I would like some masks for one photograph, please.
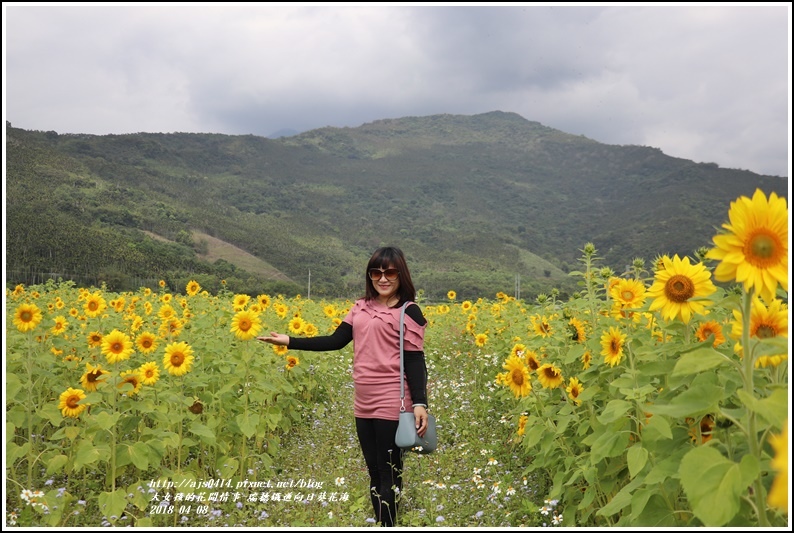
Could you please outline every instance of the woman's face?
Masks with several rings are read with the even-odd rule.
[[[399,274],[395,275],[396,270],[391,264],[387,267],[382,269],[370,269],[370,279],[377,293],[386,301],[396,294],[400,285]],[[388,279],[393,277],[395,279]]]

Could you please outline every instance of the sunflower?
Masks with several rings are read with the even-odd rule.
[[[776,367],[780,365],[783,361],[787,360],[788,356],[783,354],[774,355],[773,356],[765,355],[759,356],[755,363],[755,367],[758,368]]]
[[[68,322],[65,317],[61,316],[56,316],[53,320],[54,324],[50,331],[55,335],[59,335],[63,334],[66,330],[68,326]]]
[[[317,327],[317,326],[312,323],[307,323],[304,329],[304,333],[306,337],[314,337],[318,335],[319,331]]]
[[[526,345],[525,345],[521,343],[516,343],[511,350],[511,356],[515,356],[522,357],[526,351],[527,350]]]
[[[700,324],[695,334],[697,339],[701,342],[708,340],[710,336],[714,335],[713,346],[714,348],[724,343],[726,340],[723,334],[722,327],[718,322],[712,320]]]
[[[102,314],[107,307],[107,304],[101,293],[98,291],[88,295],[83,307],[85,312],[88,317],[94,318]]]
[[[555,388],[561,385],[564,381],[561,370],[552,364],[547,363],[542,365],[536,372],[541,385],[545,388]]]
[[[789,464],[788,459],[788,423],[786,423],[781,434],[777,435],[772,434],[769,438],[769,443],[776,454],[769,464],[777,473],[769,490],[767,502],[770,506],[785,511],[788,509],[788,481]]]
[[[323,311],[326,317],[331,318],[335,317],[337,313],[337,308],[333,305],[329,304],[329,305],[324,306]]]
[[[173,300],[173,295],[170,293],[166,293],[161,296],[160,301],[165,304],[170,304]]]
[[[699,421],[699,432],[695,425],[693,418],[687,418],[687,422],[690,426],[688,433],[692,442],[698,444],[698,432],[700,436],[700,444],[704,444],[711,440],[714,426],[714,418],[710,415],[706,415]]]
[[[582,355],[581,360],[583,367],[584,370],[586,370],[590,367],[592,359],[592,355],[590,351],[588,350]]]
[[[779,337],[788,338],[788,308],[780,299],[774,299],[768,307],[763,302],[760,298],[754,298],[751,306],[750,329],[749,334],[751,338],[761,339]],[[731,337],[738,340],[742,337],[744,329],[741,310],[733,310],[734,319],[731,323]],[[734,351],[743,357],[742,343],[738,342],[734,346]],[[759,362],[755,361],[757,367]]]
[[[126,334],[115,329],[110,333],[102,338],[102,352],[106,357],[109,363],[113,364],[125,360],[129,358],[133,352],[133,342]]]
[[[475,339],[474,342],[476,346],[480,347],[484,347],[488,340],[488,335],[484,333],[480,333],[475,335]]]
[[[13,322],[20,332],[25,332],[33,330],[41,322],[43,318],[41,311],[35,304],[23,304],[25,303],[19,305],[15,311]]]
[[[518,436],[522,436],[525,434],[526,424],[528,420],[528,416],[524,414],[523,414],[519,417],[517,433]]]
[[[194,296],[200,292],[201,288],[200,284],[196,281],[195,280],[191,280],[186,286],[186,291],[187,295],[192,296]]]
[[[161,279],[162,280],[159,280],[158,284],[160,288],[165,288],[166,286],[166,281]]]
[[[250,295],[244,294],[236,294],[233,300],[233,307],[235,311],[239,311],[243,310],[247,306],[251,299]]]
[[[615,277],[610,275],[610,277],[609,275],[605,284],[606,292],[610,294],[611,296],[613,288],[617,287],[621,280],[621,278]]]
[[[671,259],[667,254],[663,255],[658,255],[654,258],[652,262],[652,266],[654,273],[665,269],[665,259]]]
[[[203,411],[203,404],[198,398],[194,398],[194,402],[188,409],[191,413],[196,414],[201,414]]]
[[[289,332],[295,335],[299,334],[303,332],[306,324],[304,320],[300,317],[295,316],[291,319],[288,324],[288,328]]]
[[[144,322],[143,321],[142,317],[135,315],[133,317],[132,315],[132,320],[130,326],[130,330],[133,332],[137,331],[142,327]]]
[[[236,337],[242,340],[249,340],[255,338],[261,328],[261,323],[258,315],[251,311],[247,311],[243,310],[236,313],[232,320],[232,325],[230,331],[236,335]]]
[[[112,302],[112,306],[117,313],[121,313],[124,310],[125,306],[125,301],[123,297],[121,297]]]
[[[673,259],[664,258],[665,269],[656,271],[654,284],[648,290],[648,295],[654,299],[649,308],[651,312],[660,309],[665,322],[677,317],[687,324],[694,313],[706,314],[705,306],[709,302],[692,301],[693,298],[699,298],[707,296],[715,292],[716,288],[710,279],[711,275],[702,263],[691,265],[688,257],[681,259],[676,254]]]
[[[532,327],[536,334],[544,338],[549,337],[553,334],[553,329],[550,323],[550,317],[543,316],[539,315],[535,315],[531,317]]]
[[[288,347],[286,346],[277,345],[273,345],[272,348],[277,355],[284,355],[288,352]]]
[[[572,317],[568,323],[568,330],[570,335],[570,339],[580,344],[584,343],[586,340],[586,336],[585,332],[584,325],[581,321],[574,317]]]
[[[165,350],[165,355],[163,361],[163,366],[171,375],[180,376],[185,374],[190,371],[194,360],[193,352],[191,347],[185,341],[176,343],[172,343],[167,346]]]
[[[526,364],[530,371],[535,372],[541,367],[540,358],[536,352],[530,350],[526,352],[525,357]]]
[[[86,371],[80,379],[81,384],[85,390],[92,392],[96,391],[99,384],[103,383],[102,377],[110,373],[101,369],[101,365],[93,366],[89,363],[86,363]]]
[[[184,324],[178,317],[173,317],[167,321],[163,322],[160,326],[158,331],[159,335],[163,338],[172,337],[178,337],[181,333]]]
[[[70,387],[60,395],[58,408],[61,410],[63,417],[77,418],[86,408],[87,404],[79,404],[80,401],[86,398],[84,391],[80,389],[74,389]]]
[[[728,232],[714,236],[713,241],[716,246],[707,253],[706,257],[720,261],[714,271],[714,278],[719,281],[735,281],[744,285],[745,292],[753,290],[768,302],[774,299],[778,284],[786,291],[788,290],[788,214],[786,198],[779,198],[775,192],[771,193],[768,199],[760,189],[756,189],[752,199],[743,196],[731,203],[728,215],[730,222],[721,225]]]
[[[528,369],[520,358],[516,356],[510,356],[502,366],[507,371],[504,379],[516,398],[525,397],[531,392],[532,388],[530,381],[530,375]]]
[[[294,356],[287,356],[286,361],[288,362],[285,366],[286,370],[290,370],[296,366],[300,363],[298,358]]]
[[[267,309],[270,305],[271,301],[270,296],[266,294],[261,294],[257,296],[257,300],[259,304],[262,308],[263,310]]]
[[[157,314],[160,319],[164,322],[168,320],[177,316],[175,311],[173,307],[169,304],[165,304],[160,307]]]
[[[91,348],[97,347],[101,347],[103,338],[102,332],[98,331],[92,331],[87,337],[88,346]]]
[[[455,300],[457,296],[455,291],[454,290],[450,290],[447,294],[447,298],[452,301],[454,301]]]
[[[472,309],[473,305],[471,301],[467,300],[461,303],[461,311],[465,313],[470,311]]]
[[[646,296],[646,288],[643,282],[638,280],[617,278],[617,283],[610,288],[610,294],[614,301],[620,304],[623,309],[636,309],[641,307],[644,303]]]
[[[122,389],[122,393],[128,396],[132,396],[139,393],[142,387],[142,378],[138,370],[129,370],[121,372],[120,376],[121,380],[116,387]],[[131,385],[133,389],[126,388],[122,388],[127,384]]]
[[[158,365],[153,361],[146,363],[139,367],[138,372],[141,378],[142,384],[147,385],[154,385],[159,379],[160,373]]]
[[[284,319],[289,311],[289,307],[286,305],[282,303],[278,303],[274,305],[274,310],[279,318]]]
[[[621,333],[619,329],[615,327],[610,327],[609,331],[605,332],[601,337],[601,343],[602,349],[601,353],[605,358],[605,362],[612,366],[619,364],[623,356],[623,349],[626,338],[626,334]]]
[[[580,394],[584,391],[584,388],[577,378],[569,378],[569,382],[566,391],[568,394],[568,396],[572,401],[577,406],[581,404],[581,400],[579,398]]]

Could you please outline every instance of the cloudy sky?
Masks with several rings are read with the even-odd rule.
[[[327,126],[354,127],[380,119],[448,113],[470,115],[497,110],[513,112],[544,125],[605,143],[655,146],[671,156],[789,177],[791,4],[698,6],[513,4],[500,6],[414,4],[322,5],[300,4],[159,4],[21,5],[4,2],[4,118],[19,128],[75,133],[198,132],[269,136],[283,129],[302,131]]]

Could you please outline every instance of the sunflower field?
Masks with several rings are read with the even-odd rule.
[[[649,262],[635,258],[625,273],[603,266],[593,243],[583,246],[577,278],[581,290],[565,302],[555,290],[527,302],[502,294],[460,302],[452,286],[444,302],[418,301],[428,321],[425,342],[430,410],[438,420],[439,447],[432,455],[406,454],[398,524],[417,527],[567,526],[572,527],[788,527],[788,211],[785,199],[759,192],[731,203],[726,222],[708,247],[686,257],[661,255]],[[304,337],[331,334],[354,303],[262,294],[207,293],[198,283],[120,293],[53,280],[41,285],[6,288],[5,525],[66,527],[139,526],[374,527],[366,471],[355,433],[352,405],[352,345],[333,353],[299,352],[258,342],[255,336],[275,331]]]

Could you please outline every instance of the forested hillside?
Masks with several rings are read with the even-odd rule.
[[[7,283],[30,283],[56,274],[85,284],[105,282],[115,290],[132,289],[165,278],[173,290],[183,290],[188,279],[196,279],[211,292],[225,287],[236,292],[306,294],[311,273],[311,294],[348,297],[361,293],[363,265],[375,247],[387,244],[401,246],[409,258],[417,287],[428,297],[437,299],[453,288],[462,296],[492,295],[500,290],[513,295],[518,278],[524,298],[558,287],[565,293],[577,290],[566,273],[577,268],[577,258],[586,241],[594,243],[604,264],[620,272],[637,256],[649,262],[659,254],[692,255],[700,246],[709,246],[715,227],[722,225],[729,202],[758,188],[787,197],[787,180],[670,157],[653,147],[608,145],[543,126],[512,113],[495,112],[472,116],[441,115],[376,121],[356,128],[324,128],[284,138],[177,133],[94,136],[20,130],[7,123],[6,213],[7,221]],[[213,253],[219,242],[231,255]]]

